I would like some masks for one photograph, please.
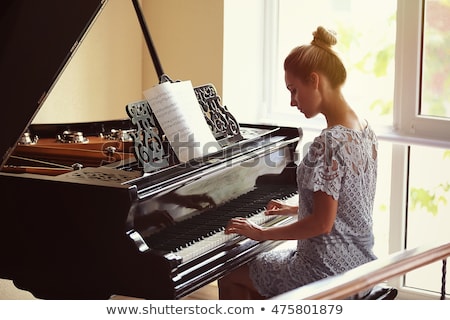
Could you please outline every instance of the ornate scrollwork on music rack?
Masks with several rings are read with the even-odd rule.
[[[220,98],[217,94],[215,87],[211,84],[208,84],[200,86],[194,88],[195,93],[204,114],[206,120],[217,140],[223,144],[225,144],[242,139],[240,132],[239,124],[234,117],[228,110],[226,106],[222,106],[220,102]]]
[[[162,134],[158,128],[153,114],[149,105],[146,100],[128,104],[126,107],[126,111],[133,124],[137,126],[137,131],[130,133],[134,144],[133,148],[135,156],[142,168],[143,172],[149,172],[169,166],[168,157],[164,150]]]

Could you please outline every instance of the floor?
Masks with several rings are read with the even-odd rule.
[[[209,284],[188,295],[181,299],[184,300],[218,300],[218,293],[217,282],[213,282]],[[122,300],[135,299],[129,297],[123,296],[114,296],[110,298],[113,300]]]
[[[34,300],[36,299],[32,294],[27,291],[21,290],[17,288],[16,288],[11,280],[0,279],[0,300]]]
[[[213,282],[209,284],[196,291],[189,295],[184,298],[184,299],[195,300],[218,300],[218,291],[217,282]]]
[[[35,300],[36,298],[30,293],[26,291],[18,289],[14,285],[12,281],[3,279],[0,279],[0,300]],[[218,300],[217,282],[213,282],[183,298],[187,300]],[[114,296],[110,298],[116,300],[120,300],[135,299],[131,297],[119,296]]]

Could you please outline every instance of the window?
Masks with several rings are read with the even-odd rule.
[[[351,104],[362,116],[368,119],[377,132],[380,141],[378,182],[374,211],[375,252],[379,257],[407,248],[411,248],[434,240],[450,241],[448,234],[450,211],[450,135],[450,90],[450,62],[448,58],[450,47],[450,2],[446,0],[390,0],[370,1],[348,0],[320,0],[316,1],[296,0],[261,1],[249,0],[247,9],[225,0],[224,101],[237,118],[256,123],[301,126],[305,133],[303,143],[311,140],[324,125],[323,119],[306,119],[289,105],[289,95],[284,85],[283,59],[295,45],[311,42],[313,32],[319,24],[338,32],[338,44],[337,48],[348,70],[348,78],[344,93]],[[423,270],[412,272],[394,283],[406,297],[418,298],[429,297],[428,293],[440,291],[440,263]],[[418,295],[407,288],[419,288],[424,295]],[[434,282],[429,282],[431,269]],[[246,18],[238,17],[245,12]]]
[[[448,186],[450,174],[446,168],[449,164],[448,156],[450,121],[448,113],[448,90],[441,89],[449,79],[449,75],[441,72],[448,70],[450,61],[440,57],[443,53],[448,55],[449,46],[445,40],[449,31],[443,28],[450,18],[449,12],[450,4],[446,1],[438,0],[410,1],[398,0],[398,28],[397,51],[403,58],[396,61],[396,97],[394,117],[394,125],[402,135],[411,139],[409,144],[398,147],[399,157],[392,160],[400,162],[407,172],[401,179],[406,182],[402,189],[402,194],[397,194],[398,203],[391,207],[392,212],[403,212],[402,216],[391,218],[391,223],[397,227],[391,230],[390,238],[396,240],[391,243],[391,251],[407,248],[412,248],[418,245],[435,241],[450,241],[447,230],[450,194]],[[421,292],[440,292],[440,262],[406,274],[399,284],[406,287],[405,294],[410,294],[417,289]],[[404,240],[394,236],[394,232],[403,230]],[[394,171],[392,179],[398,178]]]
[[[287,119],[298,119],[296,124],[303,127],[316,126],[323,128],[324,118],[306,120],[302,114],[295,108],[290,107],[289,95],[286,90],[282,65],[284,58],[292,48],[298,45],[308,43],[312,40],[312,32],[320,25],[336,31],[338,38],[336,49],[348,70],[348,79],[343,90],[346,98],[357,112],[373,125],[382,126],[390,125],[393,120],[395,43],[396,25],[396,2],[391,0],[372,2],[347,0],[343,1],[323,0],[313,2],[305,0],[280,0],[278,8],[278,28],[277,33],[278,43],[276,55],[278,60],[277,69],[274,85],[277,89],[272,98],[272,103],[268,104],[268,118],[276,118],[280,124]],[[379,162],[379,178],[385,182],[379,181],[375,206],[377,213],[374,217],[374,231],[377,236],[375,250],[376,254],[380,257],[388,254],[389,228],[389,190],[383,186],[389,185],[388,179],[391,171],[390,160],[390,144],[380,143]]]
[[[274,55],[277,57],[276,74],[273,85],[277,90],[273,97],[273,102],[269,104],[268,114],[272,119],[275,115],[283,122],[283,116],[293,117],[307,125],[309,121],[305,121],[302,115],[294,108],[289,107],[289,96],[286,91],[284,82],[283,61],[291,49],[298,45],[310,43],[312,39],[312,32],[320,25],[335,31],[338,36],[338,42],[335,48],[346,65],[349,76],[346,84],[343,90],[346,97],[357,112],[368,119],[371,123],[392,124],[392,114],[394,79],[395,23],[396,6],[395,1],[358,1],[346,0],[342,1],[320,0],[312,2],[307,0],[280,0],[278,4],[278,28],[276,36],[278,40],[277,51]]]
[[[406,33],[413,39],[404,46],[413,45],[418,47],[416,59],[421,63],[404,62],[414,70],[417,90],[413,89],[414,83],[408,82],[402,93],[415,91],[416,95],[409,95],[408,103],[412,103],[413,108],[405,111],[407,122],[403,121],[399,118],[399,122],[402,126],[403,132],[422,138],[429,139],[427,145],[437,145],[437,147],[430,147],[414,144],[410,145],[407,150],[408,179],[406,219],[406,248],[412,248],[422,243],[435,242],[449,242],[450,238],[448,230],[450,226],[450,157],[448,147],[450,127],[450,92],[448,88],[450,84],[450,62],[448,58],[450,47],[450,2],[443,0],[426,0],[415,2],[417,10],[409,10],[410,16],[414,17],[415,21],[404,18],[405,23],[400,28],[406,27],[407,22],[410,26],[415,22],[416,38],[411,32]],[[435,263],[406,274],[404,280],[404,285],[409,288],[414,288],[431,292],[439,292],[441,285],[440,274],[442,263]],[[402,73],[397,79],[404,79]],[[406,3],[400,3],[400,8]],[[401,106],[403,111],[407,106]],[[403,8],[403,13],[408,12]],[[443,148],[438,147],[443,144]]]

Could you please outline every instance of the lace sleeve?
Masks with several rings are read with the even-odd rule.
[[[314,192],[320,190],[332,196],[336,200],[338,200],[341,187],[341,181],[344,174],[345,165],[342,156],[342,143],[333,138],[331,134],[325,134],[316,138],[309,148],[308,152],[300,165],[299,169],[301,172],[301,181],[298,182],[301,188],[310,190]]]

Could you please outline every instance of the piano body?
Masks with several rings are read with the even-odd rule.
[[[7,1],[0,22],[6,45],[1,48],[0,59],[3,107],[1,149],[3,155],[0,176],[1,185],[0,242],[1,254],[0,277],[13,280],[16,286],[44,299],[106,299],[115,294],[151,299],[179,299],[252,259],[256,254],[274,247],[280,243],[271,241],[259,242],[223,233],[223,227],[232,216],[247,216],[257,223],[265,225],[287,223],[288,217],[265,217],[261,210],[269,199],[295,197],[295,150],[300,137],[297,129],[264,125],[239,124],[237,128],[228,122],[233,134],[216,131],[224,150],[184,163],[178,161],[157,124],[142,129],[138,121],[149,106],[143,101],[126,106],[130,118],[102,122],[37,125],[31,124],[45,97],[50,91],[71,55],[76,53],[73,45],[79,42],[104,5],[106,1],[85,0],[76,1],[71,13],[44,24],[46,15],[64,10],[65,2],[54,0],[40,1]],[[209,104],[226,112],[211,86],[196,87],[196,94],[212,95]],[[150,141],[160,141],[159,147],[149,159],[139,154],[140,146]],[[46,60],[36,56],[25,59],[19,55],[28,45],[39,45]]]

